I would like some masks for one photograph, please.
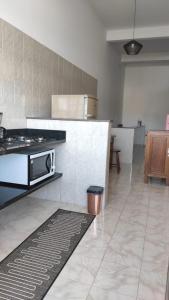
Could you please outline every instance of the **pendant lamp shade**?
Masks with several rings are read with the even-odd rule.
[[[134,35],[135,37],[135,33],[136,17],[136,0],[134,0],[134,14],[133,31],[133,39],[131,40],[123,46],[125,51],[127,54],[128,55],[135,55],[139,54],[139,53],[141,50],[143,46],[142,44],[135,40]]]
[[[139,54],[139,53],[141,50],[143,46],[143,45],[138,42],[137,41],[133,39],[134,40],[129,41],[128,43],[124,45],[124,49],[127,54],[130,55],[135,55]]]

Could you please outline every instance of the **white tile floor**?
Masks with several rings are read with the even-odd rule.
[[[121,173],[118,176],[114,170],[110,176],[110,191],[109,203],[104,212],[97,217],[80,243],[48,293],[45,297],[45,300],[165,300],[165,293],[168,261],[169,257],[169,188],[157,180],[148,185],[143,183],[143,158],[142,151],[138,151],[134,161],[132,174],[130,166],[123,166]],[[58,207],[79,211],[83,211],[80,207],[69,205],[65,205],[49,201],[40,200],[27,197],[6,208],[0,212],[0,259],[2,259],[24,240],[27,236],[49,217]]]

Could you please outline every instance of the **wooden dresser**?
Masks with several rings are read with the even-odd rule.
[[[149,131],[147,137],[145,153],[145,157],[144,176],[144,182],[148,184],[148,179],[149,177],[153,177],[162,178],[166,180],[166,184],[169,185],[169,131]]]

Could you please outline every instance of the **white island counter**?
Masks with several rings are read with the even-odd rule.
[[[114,141],[114,146],[115,148],[119,148],[121,151],[120,155],[120,159],[122,163],[127,163],[131,164],[133,160],[133,155],[134,145],[141,145],[143,146],[145,142],[145,126],[136,127],[138,126],[134,127],[121,127],[111,128],[111,134],[116,136],[115,140]]]
[[[31,128],[57,130],[66,130],[66,143],[56,146],[56,171],[64,174],[63,177],[58,181],[51,184],[36,192],[34,196],[41,198],[68,203],[78,204],[82,206],[87,206],[87,197],[86,190],[91,185],[98,185],[104,187],[103,203],[103,207],[105,206],[107,199],[108,185],[109,163],[110,132],[110,125],[109,121],[94,121],[66,120],[44,119],[34,119],[29,118],[27,121],[27,127]]]

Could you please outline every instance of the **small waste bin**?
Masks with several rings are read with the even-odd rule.
[[[101,205],[101,200],[103,192],[103,187],[97,186],[91,186],[87,189],[88,199],[88,213],[93,214],[91,215],[96,215],[100,213]]]

